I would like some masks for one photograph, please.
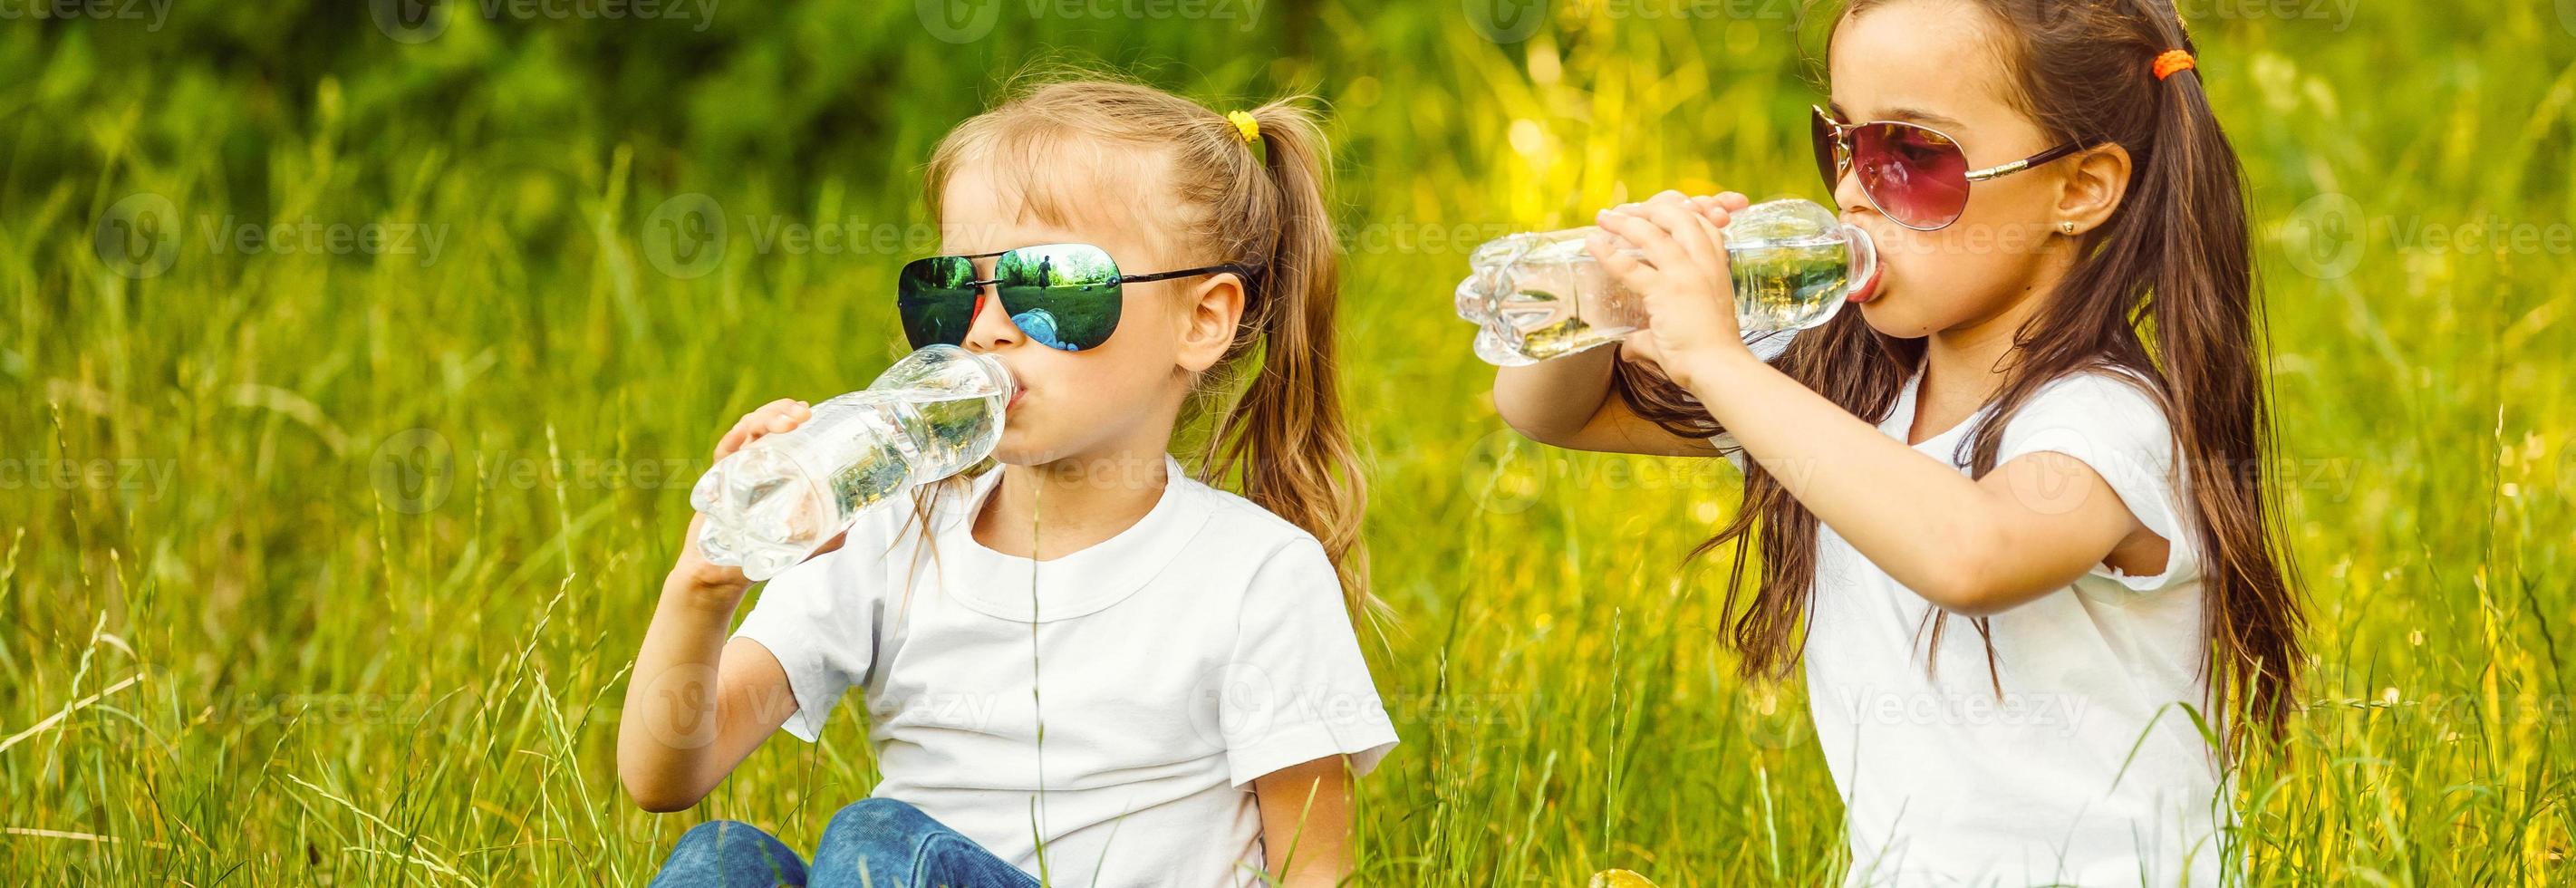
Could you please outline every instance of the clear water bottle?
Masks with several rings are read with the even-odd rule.
[[[851,525],[865,511],[912,487],[951,476],[986,458],[1002,436],[1005,411],[1018,385],[998,359],[946,345],[931,345],[898,361],[865,389],[815,404],[808,419],[792,431],[761,437],[714,465],[694,486],[690,503],[706,516],[697,543],[710,563],[740,566],[749,579],[763,581],[804,560]]]
[[[1485,243],[1470,256],[1471,274],[1454,290],[1458,315],[1480,326],[1474,349],[1487,362],[1502,366],[1520,366],[1612,343],[1646,326],[1641,296],[1613,280],[1586,251],[1585,240],[1599,229],[1587,228],[1516,234]],[[1870,284],[1877,272],[1875,247],[1868,235],[1812,201],[1787,199],[1764,202],[1733,214],[1723,233],[1731,268],[1739,326],[1747,333],[1803,329],[1827,322],[1853,294]]]

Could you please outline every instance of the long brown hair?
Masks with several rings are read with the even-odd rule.
[[[1224,358],[1198,380],[1183,417],[1184,426],[1209,425],[1199,445],[1201,474],[1215,483],[1233,482],[1245,498],[1316,536],[1334,564],[1354,618],[1373,608],[1361,531],[1366,481],[1339,402],[1334,329],[1339,293],[1339,246],[1327,205],[1329,148],[1305,96],[1285,98],[1247,110],[1257,137],[1222,113],[1160,89],[1081,71],[1073,77],[1051,72],[1027,76],[994,108],[959,125],[938,144],[927,167],[927,191],[934,216],[948,179],[966,163],[993,163],[1038,216],[1059,223],[1073,213],[1072,196],[1055,189],[1069,145],[1090,145],[1123,162],[1152,162],[1163,168],[1176,193],[1157,201],[1183,244],[1200,253],[1201,264],[1234,263],[1253,268],[1243,315]]]
[[[2084,4],[2038,0],[1973,0],[2003,26],[2017,105],[2057,141],[2123,145],[2134,167],[2124,201],[2104,225],[2085,234],[2078,259],[2053,294],[2018,331],[2001,383],[1962,444],[1973,476],[1991,472],[2008,419],[2049,382],[2080,373],[2106,370],[2139,383],[2165,409],[2189,483],[2189,523],[2200,553],[2210,701],[2225,708],[2229,750],[2235,748],[2247,720],[2278,739],[2304,659],[2293,569],[2277,550],[2283,512],[2276,488],[2266,483],[2273,433],[2263,370],[2262,307],[2255,294],[2245,192],[2238,162],[2193,69],[2159,80],[2149,70],[2158,53],[2192,46],[2168,0]],[[1692,556],[1749,538],[1758,544],[1734,548],[1725,606],[1744,673],[1783,678],[1803,653],[1804,623],[1815,576],[1818,520],[1759,464],[1747,465],[1744,507]],[[1881,335],[1853,311],[1795,337],[1775,366],[1858,417],[1886,417],[1924,353],[1924,342]],[[1702,438],[1722,430],[1692,397],[1649,369],[1623,362],[1613,386],[1634,411],[1677,434]],[[1760,582],[1747,600],[1738,600],[1751,548],[1760,550]],[[1885,1],[1849,0],[1837,24]],[[1944,616],[1933,623],[1935,650]]]

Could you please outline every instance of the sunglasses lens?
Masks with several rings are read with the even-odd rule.
[[[897,300],[899,317],[911,346],[916,349],[935,344],[957,345],[962,343],[971,325],[978,293],[969,284],[975,279],[972,261],[962,256],[936,256],[913,261],[904,266],[899,275]]]
[[[1811,121],[1811,136],[1816,163],[1829,195],[1838,189],[1841,176],[1836,153],[1836,141],[1833,126],[1821,108],[1814,111]]]
[[[1118,326],[1123,300],[1119,271],[1109,255],[1098,247],[1082,244],[1060,244],[1017,249],[1004,253],[997,261],[995,275],[1001,302],[1014,324],[1035,342],[1064,351],[1079,351],[1100,346]]]
[[[1955,221],[1968,203],[1967,159],[1956,143],[1932,130],[1904,124],[1878,123],[1864,126],[1853,132],[1854,162],[1865,190],[1879,208],[1897,222],[1919,229],[1937,228]]]

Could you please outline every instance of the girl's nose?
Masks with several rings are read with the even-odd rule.
[[[1846,213],[1860,211],[1876,212],[1877,208],[1871,203],[1860,183],[1856,164],[1844,170],[1842,176],[1836,181],[1833,195],[1839,210]]]
[[[1021,332],[1009,318],[992,286],[988,284],[978,295],[976,306],[963,344],[970,352],[992,352],[1014,345],[1023,339]]]

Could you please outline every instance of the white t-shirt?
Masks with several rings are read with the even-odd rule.
[[[842,547],[771,579],[735,635],[759,642],[783,665],[799,708],[784,730],[812,742],[846,689],[862,688],[882,778],[871,794],[908,802],[1034,875],[1043,839],[1047,873],[1055,884],[1090,886],[1248,886],[1263,867],[1261,820],[1250,781],[1287,766],[1343,753],[1365,774],[1397,741],[1370,677],[1332,565],[1315,537],[1248,501],[1191,479],[1167,456],[1168,481],[1158,503],[1138,523],[1102,543],[1041,563],[992,551],[973,539],[970,520],[1002,476],[997,469],[972,480],[969,495],[938,498],[933,547],[924,549],[908,497],[864,516]]]
[[[2118,377],[2093,372],[2048,383],[2008,422],[1995,465],[2042,450],[2072,455],[2103,477],[2143,525],[2172,544],[2164,571],[2133,577],[2100,563],[2074,584],[1990,618],[1995,667],[1990,678],[1984,645],[1969,618],[1950,616],[1939,645],[1936,675],[1927,676],[1929,603],[1877,567],[1829,526],[1820,526],[1815,587],[1803,660],[1817,737],[1844,802],[1852,866],[1847,885],[2218,885],[2219,851],[2215,826],[2223,816],[2217,760],[2182,705],[2203,708],[2200,560],[2164,415],[2150,395]],[[1986,412],[1913,446],[1967,472],[1961,442]],[[1919,371],[1879,428],[1902,442],[1915,418]],[[1735,443],[1722,434],[1712,441],[1731,451]]]

